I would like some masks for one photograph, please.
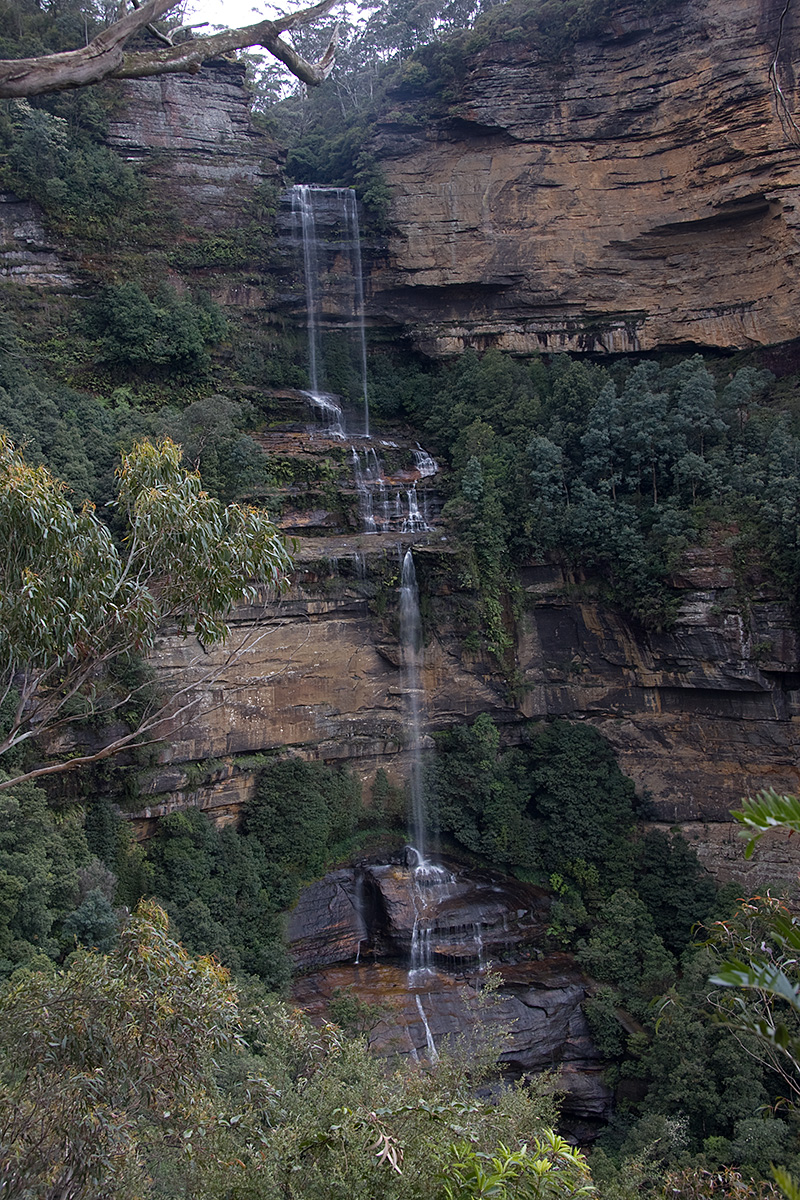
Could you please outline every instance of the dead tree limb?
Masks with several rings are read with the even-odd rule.
[[[33,58],[0,61],[0,98],[20,98],[81,87],[107,79],[139,78],[170,73],[198,71],[203,61],[239,49],[261,46],[284,64],[298,79],[312,86],[320,85],[333,69],[337,39],[336,31],[321,59],[315,63],[307,62],[280,34],[324,18],[339,0],[322,0],[313,6],[237,29],[227,29],[215,34],[193,37],[175,46],[163,45],[144,51],[126,52],[125,48],[133,36],[157,20],[174,5],[174,0],[146,0],[99,34],[87,45],[76,50]]]

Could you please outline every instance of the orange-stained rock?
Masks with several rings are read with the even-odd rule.
[[[632,352],[668,346],[750,347],[797,338],[800,154],[790,119],[796,100],[800,14],[788,8],[776,68],[789,114],[780,114],[770,79],[784,5],[750,0],[687,0],[659,16],[643,15],[640,5],[619,11],[600,35],[577,45],[572,60],[558,66],[543,60],[521,30],[473,53],[457,80],[447,79],[446,98],[397,91],[373,144],[392,196],[390,218],[394,229],[386,262],[373,268],[368,306],[375,321],[395,320],[411,331],[422,350],[438,356],[494,346],[520,354],[548,351]]]

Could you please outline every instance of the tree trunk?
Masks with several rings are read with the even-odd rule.
[[[178,45],[161,45],[149,51],[126,53],[125,46],[132,36],[156,20],[173,5],[174,0],[149,0],[102,32],[87,45],[76,50],[34,58],[0,61],[0,98],[19,98],[80,87],[107,79],[139,78],[170,73],[198,71],[203,61],[231,51],[259,45],[282,62],[298,79],[312,86],[320,85],[328,76],[334,65],[337,36],[336,30],[327,49],[318,63],[310,63],[280,37],[281,33],[322,18],[333,8],[337,0],[323,0],[309,8],[242,28],[225,30],[217,34],[192,38]]]

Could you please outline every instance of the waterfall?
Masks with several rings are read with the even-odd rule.
[[[400,635],[403,684],[408,700],[408,713],[411,757],[410,772],[411,806],[413,845],[419,860],[418,868],[426,866],[426,815],[421,773],[420,750],[421,720],[421,676],[422,636],[418,589],[413,555],[409,548],[402,561],[400,596]]]
[[[427,834],[425,801],[422,784],[420,753],[422,702],[421,661],[422,657],[422,635],[417,580],[412,552],[408,549],[402,561],[400,597],[400,632],[404,689],[408,698],[408,708],[411,760],[410,773],[412,846],[407,847],[407,864],[411,870],[410,896],[414,911],[408,978],[410,989],[426,988],[426,981],[434,969],[433,937],[437,930],[437,914],[443,900],[450,894],[455,878],[444,868],[428,860],[426,853]],[[414,1000],[424,1025],[429,1058],[434,1062],[438,1057],[432,1033],[419,994]]]
[[[364,900],[364,880],[362,872],[356,872],[354,877],[353,904],[354,912],[360,936],[357,943],[357,950],[354,964],[359,964],[361,948],[367,934],[367,924]]]
[[[351,457],[354,480],[359,500],[359,514],[363,532],[370,533],[378,532],[373,510],[373,498],[372,491],[367,485],[366,476],[369,470],[369,462],[367,458],[366,469],[362,468],[361,460],[357,448],[351,445]]]
[[[402,533],[409,533],[425,531],[430,531],[430,527],[419,507],[416,485],[412,485],[406,492],[406,496],[408,508],[408,516],[403,520],[402,529]]]
[[[366,342],[364,316],[364,296],[360,233],[357,201],[354,189],[346,189],[347,195],[345,201],[347,218],[346,227],[350,233],[351,255],[355,285],[355,317],[358,324],[358,330],[363,401],[364,437],[370,437],[370,425],[368,395]]]
[[[435,1064],[439,1059],[439,1055],[436,1048],[432,1032],[423,1006],[421,997],[417,994],[415,998],[417,1009],[422,1021],[425,1032],[427,1049],[430,1061]]]
[[[313,397],[319,394],[318,364],[320,357],[319,324],[320,312],[318,252],[319,244],[316,232],[314,207],[311,198],[311,189],[305,185],[297,185],[291,189],[292,213],[299,230],[303,254],[307,320],[310,393]]]
[[[344,439],[346,435],[344,430],[342,409],[335,397],[327,393],[310,390],[303,392],[316,414],[320,416],[324,424],[324,432],[326,436]]]
[[[291,202],[295,235],[302,248],[308,331],[309,401],[319,409],[330,411],[331,405],[339,409],[339,419],[333,430],[337,436],[370,436],[364,305],[364,294],[357,198],[353,189],[320,187],[303,184],[291,188]],[[340,407],[330,392],[330,381],[327,377],[323,341],[323,315],[326,310],[345,320],[349,335],[352,375],[359,385],[348,390],[360,392],[360,412],[354,420],[343,420]]]
[[[413,452],[415,463],[421,479],[433,476],[437,474],[439,469],[438,465],[431,455],[426,451],[417,443],[416,448]]]
[[[486,966],[484,955],[484,951],[482,931],[482,927],[480,922],[473,923],[473,938],[476,950],[477,963],[479,971],[484,971]]]

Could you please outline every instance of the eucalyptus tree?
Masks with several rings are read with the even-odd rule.
[[[234,504],[225,507],[203,490],[199,475],[181,467],[181,448],[170,440],[139,443],[121,458],[116,506],[125,533],[120,547],[88,503],[76,511],[63,485],[44,467],[31,467],[7,436],[0,432],[0,536],[5,550],[0,567],[0,705],[3,711],[0,766],[11,761],[5,756],[36,738],[62,736],[89,719],[106,723],[130,712],[142,685],[104,687],[111,669],[151,650],[163,622],[172,622],[185,637],[191,632],[204,649],[225,641],[230,631],[225,620],[237,602],[252,602],[284,582],[291,560],[284,542],[264,511]],[[194,703],[188,687],[162,704],[155,702],[139,710],[132,727],[95,748],[0,779],[0,791],[24,779],[60,772],[108,757],[149,734],[162,735]]]

